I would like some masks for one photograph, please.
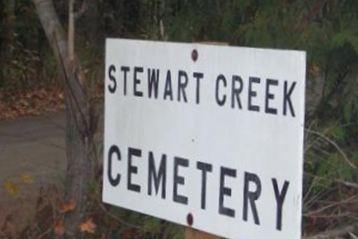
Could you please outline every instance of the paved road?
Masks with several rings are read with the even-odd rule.
[[[26,221],[31,221],[34,215],[35,204],[38,197],[40,186],[47,186],[55,184],[61,186],[65,179],[66,160],[65,151],[65,115],[63,112],[49,115],[44,115],[37,117],[26,117],[10,121],[0,121],[0,229],[7,215],[12,214],[20,225],[26,225]],[[17,197],[13,197],[5,189],[5,185],[9,182],[13,183],[18,186],[19,192]],[[25,183],[23,176],[34,179],[32,183]],[[99,133],[96,138],[101,142],[101,133]],[[103,127],[103,117],[100,120],[100,127]]]
[[[20,183],[20,191],[22,199],[26,199],[35,193],[38,188],[46,183],[59,182],[63,179],[66,165],[65,154],[65,132],[64,128],[65,124],[65,117],[64,113],[58,113],[54,114],[37,117],[27,117],[18,119],[11,121],[0,121],[0,215],[2,214],[1,210],[8,205],[16,200],[8,195],[4,187],[4,183],[10,181],[16,183]],[[21,175],[28,175],[35,179],[33,183],[26,185],[21,183]]]

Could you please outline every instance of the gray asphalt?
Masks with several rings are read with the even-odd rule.
[[[45,115],[37,117],[26,117],[10,121],[0,121],[0,215],[1,213],[1,207],[14,200],[5,189],[4,184],[7,182],[12,182],[19,185],[19,198],[25,199],[42,185],[50,183],[57,183],[63,181],[66,164],[65,151],[65,117],[64,113],[57,113],[49,115]],[[22,182],[21,178],[24,174],[33,178],[33,183],[26,184]]]

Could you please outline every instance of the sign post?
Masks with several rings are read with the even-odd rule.
[[[107,39],[106,44],[105,117],[103,190],[103,201],[115,205],[190,227],[186,231],[186,238],[214,238],[218,237],[256,239],[260,238],[297,239],[301,238],[301,212],[303,160],[304,101],[306,54],[300,51],[279,50],[177,43],[116,39]]]

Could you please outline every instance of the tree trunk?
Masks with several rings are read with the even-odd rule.
[[[71,66],[74,62],[75,54],[75,27],[74,10],[74,6],[75,0],[69,0],[69,16],[68,23],[68,46],[69,44],[68,52],[68,56]]]
[[[0,75],[0,88],[4,84],[8,75],[8,63],[11,59],[11,52],[12,46],[14,42],[14,36],[15,14],[15,0],[5,0],[1,1],[0,8],[1,15],[1,19],[0,40],[0,66],[1,70]]]
[[[94,145],[93,141],[94,133],[91,126],[90,108],[85,88],[82,84],[80,79],[83,75],[78,64],[72,58],[69,54],[69,45],[64,31],[60,23],[53,4],[52,0],[33,0],[39,17],[49,42],[57,60],[62,76],[62,83],[65,93],[66,115],[66,146],[67,168],[66,174],[65,197],[66,201],[74,201],[76,204],[76,209],[65,217],[66,238],[81,238],[81,234],[78,231],[78,227],[86,215],[86,210],[88,191],[88,183],[94,179],[94,163],[95,157],[93,149]]]

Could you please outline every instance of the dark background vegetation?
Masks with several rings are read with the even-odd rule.
[[[115,37],[183,42],[224,42],[236,46],[294,49],[307,50],[307,76],[304,197],[303,221],[305,233],[315,233],[351,224],[358,220],[358,37],[358,0],[352,0],[226,0],[85,0],[76,2],[76,9],[85,8],[83,15],[76,23],[76,51],[87,78],[93,88],[103,85],[104,43],[106,37]],[[10,102],[9,97],[10,92],[31,91],[40,87],[49,88],[60,88],[57,79],[59,74],[56,62],[31,1],[25,0],[1,0],[0,5],[0,74],[0,102]],[[110,218],[101,217],[103,226],[111,229],[113,234],[120,233],[119,229],[131,228],[148,237],[172,238],[177,235],[175,226],[158,220],[116,209],[109,209],[112,216],[140,225],[140,229],[124,224],[111,226]],[[66,27],[68,16],[68,1],[56,0],[55,5],[60,19]]]

